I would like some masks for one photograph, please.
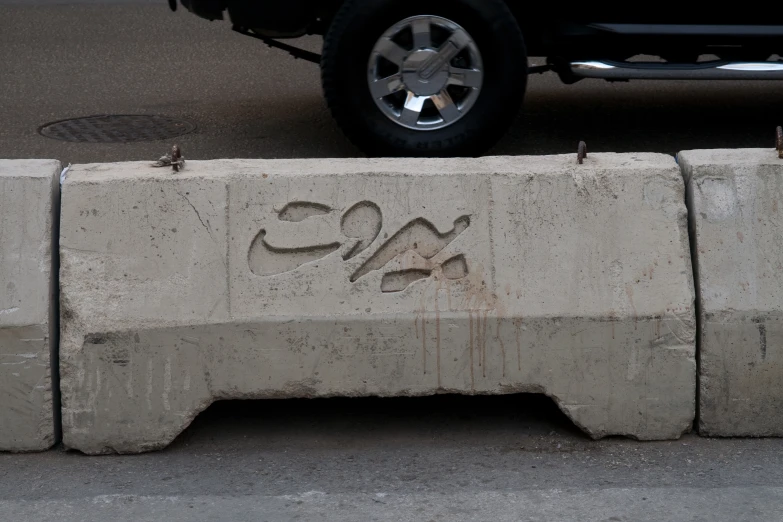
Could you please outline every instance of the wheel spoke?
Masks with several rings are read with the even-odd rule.
[[[407,92],[407,98],[400,116],[400,122],[409,125],[415,125],[418,121],[424,102],[429,98],[426,96],[417,96],[411,92]]]
[[[413,46],[414,50],[428,48],[432,47],[430,24],[430,20],[426,18],[421,18],[413,20],[411,27],[413,35]]]
[[[448,84],[473,88],[479,88],[482,83],[482,79],[483,75],[481,71],[470,69],[466,69],[454,67],[450,67],[449,74]]]
[[[388,38],[382,38],[376,46],[375,50],[382,56],[391,62],[398,66],[402,66],[404,60],[408,52],[390,39]]]
[[[445,64],[450,62],[455,57],[471,42],[470,38],[465,31],[461,29],[457,29],[452,34],[448,40],[439,48],[438,53],[441,63]]]
[[[445,88],[440,93],[431,97],[434,104],[444,121],[447,123],[454,121],[460,116],[460,112]]]
[[[382,98],[400,90],[404,87],[401,74],[398,73],[382,79],[375,80],[370,86],[371,95],[376,99]]]
[[[447,41],[456,48],[458,52],[465,48],[471,41],[470,37],[463,29],[459,28],[454,31]]]

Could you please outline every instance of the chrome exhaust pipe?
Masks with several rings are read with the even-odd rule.
[[[738,62],[714,61],[691,64],[673,63],[645,62],[583,61],[569,63],[569,69],[572,76],[578,78],[597,78],[611,80],[649,79],[672,80],[688,80],[692,79],[719,80],[764,80],[783,79],[783,62]]]

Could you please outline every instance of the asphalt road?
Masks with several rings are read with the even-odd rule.
[[[690,434],[679,441],[644,443],[618,438],[592,442],[577,431],[547,398],[521,395],[501,397],[444,397],[407,399],[328,399],[285,401],[228,402],[211,406],[168,450],[136,456],[90,457],[60,450],[28,455],[0,455],[0,520],[12,522],[197,521],[406,521],[671,522],[769,522],[783,520],[783,439],[704,439]]]
[[[195,133],[178,139],[188,159],[208,159],[226,157],[276,158],[357,156],[359,152],[344,138],[330,116],[321,95],[318,67],[231,31],[228,22],[208,22],[183,11],[169,12],[165,0],[0,0],[0,158],[51,157],[68,162],[114,161],[156,159],[168,148],[164,142],[124,144],[73,144],[42,137],[38,133],[39,126],[55,120],[97,114],[159,114],[182,118],[198,125]],[[586,80],[571,86],[562,85],[552,73],[532,77],[522,114],[505,139],[492,150],[492,154],[533,154],[575,152],[578,140],[585,140],[592,151],[651,151],[671,153],[687,148],[772,147],[775,126],[783,124],[781,84],[773,82],[652,82],[610,83],[600,80]],[[303,45],[318,50],[320,39],[306,38]]]
[[[709,440],[690,435],[677,442],[643,443],[622,439],[590,441],[578,432],[547,400],[512,395],[507,397],[284,401],[218,404],[205,413],[168,449],[151,455],[92,458],[59,449],[40,454],[0,456],[0,521],[200,520],[483,521],[643,522],[648,521],[783,521],[783,440]],[[339,157],[359,155],[331,120],[320,93],[318,68],[231,32],[227,23],[210,23],[183,12],[169,13],[163,0],[0,0],[0,158],[51,157],[68,162],[154,160],[166,150],[167,142],[100,145],[65,143],[40,136],[37,129],[46,122],[95,114],[159,114],[185,119],[197,125],[196,132],[178,139],[188,158],[253,157]],[[780,85],[772,82],[660,82],[610,83],[589,80],[567,87],[550,74],[533,77],[519,121],[492,154],[574,153],[577,140],[585,140],[593,151],[653,151],[673,153],[684,148],[771,146],[774,126],[782,123]],[[302,44],[317,50],[320,41],[311,37]]]

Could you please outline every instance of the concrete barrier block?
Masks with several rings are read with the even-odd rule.
[[[53,322],[52,231],[55,206],[59,185],[60,162],[50,160],[0,160],[0,451],[29,451],[44,450],[52,446],[55,436],[53,414],[51,359],[52,339],[56,339]]]
[[[182,173],[174,174],[137,163],[74,166],[63,188],[61,243],[62,325],[61,363],[64,442],[86,453],[133,452],[162,448],[214,400],[331,396],[409,396],[442,393],[487,394],[530,392],[549,394],[573,421],[592,436],[625,435],[641,439],[676,438],[691,427],[695,409],[694,310],[684,186],[673,158],[662,155],[591,154],[583,166],[571,156],[430,160],[303,160],[190,162]]]
[[[686,150],[679,155],[688,186],[688,197],[691,215],[701,310],[699,401],[699,433],[714,436],[756,436],[783,435],[783,162],[772,149]]]

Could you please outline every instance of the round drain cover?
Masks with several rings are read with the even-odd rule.
[[[165,140],[191,132],[195,129],[195,125],[186,121],[158,115],[101,115],[58,121],[44,125],[40,130],[41,135],[51,138],[71,142],[108,143],[118,143]]]

